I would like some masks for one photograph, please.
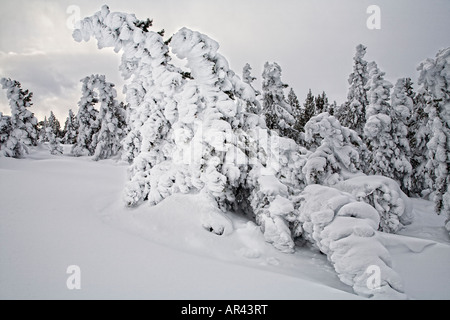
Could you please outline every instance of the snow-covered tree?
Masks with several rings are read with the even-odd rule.
[[[392,84],[383,78],[385,73],[380,70],[374,61],[369,66],[369,74],[370,78],[366,86],[368,91],[369,101],[369,105],[366,111],[367,121],[364,128],[364,132],[368,151],[366,158],[366,163],[365,172],[369,174],[382,175],[394,179],[407,190],[410,185],[410,179],[412,168],[405,151],[401,150],[408,150],[408,143],[406,137],[406,128],[402,126],[401,112],[404,112],[404,108],[409,108],[402,105],[403,102],[394,96],[394,100],[398,104],[397,108],[393,108],[389,103]]]
[[[56,137],[56,135],[51,127],[47,127],[46,130],[46,135],[48,139],[49,149],[50,153],[53,155],[59,155],[63,154],[63,149],[61,145],[60,144],[60,139]]]
[[[48,142],[47,133],[46,129],[48,126],[48,121],[46,115],[43,121],[39,121],[37,126],[38,138],[38,142],[41,143]]]
[[[77,139],[78,133],[78,124],[77,119],[75,115],[71,109],[69,109],[69,114],[65,122],[64,129],[64,133],[63,142],[66,144],[75,144]]]
[[[338,110],[338,106],[336,101],[333,101],[333,103],[328,105],[328,109],[327,109],[324,111],[329,113],[329,114],[334,116],[337,110]]]
[[[275,130],[283,137],[295,138],[296,134],[295,130],[293,128],[295,120],[290,106],[285,99],[284,90],[288,86],[281,81],[281,67],[276,63],[271,64],[267,61],[264,66],[264,70],[262,75],[263,83],[262,85],[263,89],[263,112],[265,115],[267,127],[271,130]]]
[[[316,111],[314,97],[310,88],[304,103],[303,104],[299,109],[298,114],[295,119],[295,123],[294,127],[297,131],[302,132],[304,132],[306,123],[316,114]]]
[[[303,113],[304,115],[303,108],[300,103],[297,96],[294,91],[292,87],[289,91],[288,97],[287,101],[291,108],[293,117],[294,117],[295,123],[294,121],[293,129],[296,131],[297,135],[294,140],[298,143],[302,144],[301,143],[304,139],[303,135],[303,131],[304,127],[302,126],[301,125],[302,119]]]
[[[397,81],[391,97],[391,106],[390,115],[392,120],[391,131],[394,147],[393,145],[394,157],[395,157],[394,164],[395,169],[393,178],[400,183],[402,190],[408,194],[411,192],[412,186],[412,176],[413,170],[409,159],[411,158],[411,151],[408,138],[408,127],[410,120],[414,102],[413,97],[411,97],[412,84],[410,78],[402,78]]]
[[[439,51],[434,59],[428,59],[424,61],[419,65],[418,70],[420,73],[418,84],[421,85],[421,92],[424,92],[427,99],[425,111],[428,115],[428,127],[430,131],[430,139],[427,145],[428,149],[427,176],[427,182],[434,193],[435,211],[439,214],[444,214],[448,216],[447,224],[447,228],[450,232],[450,143],[450,47]]]
[[[367,67],[367,63],[364,59],[366,52],[366,47],[360,44],[356,48],[356,54],[354,58],[353,72],[350,75],[348,81],[350,85],[347,100],[341,107],[336,115],[341,124],[344,126],[354,130],[362,137],[366,120],[366,109],[368,105],[367,91],[366,86],[369,77]]]
[[[8,116],[3,115],[0,111],[0,150],[2,149],[2,145],[7,141],[11,131],[11,118],[12,117]]]
[[[331,186],[357,172],[360,166],[360,162],[358,149],[362,143],[356,132],[347,128],[342,126],[336,118],[326,113],[323,113],[311,118],[305,127],[305,139],[312,154],[308,156],[306,163],[302,169],[306,179],[306,184],[318,184]]]
[[[410,162],[413,168],[412,177],[411,193],[420,196],[424,196],[429,193],[430,187],[426,182],[426,168],[428,151],[427,144],[429,142],[431,131],[427,124],[428,124],[428,115],[425,110],[427,104],[426,101],[430,99],[425,97],[425,91],[416,95],[414,99],[413,108],[408,130],[408,138],[411,151],[411,157]]]
[[[111,157],[117,155],[122,145],[122,140],[126,130],[126,118],[124,105],[119,103],[116,99],[117,93],[114,88],[114,84],[107,82],[104,75],[91,75],[81,80],[83,83],[83,95],[79,103],[80,109],[77,118],[79,125],[79,132],[76,143],[73,148],[74,155],[92,155],[94,160],[106,159]],[[94,109],[95,103],[100,103],[99,111]]]
[[[2,144],[2,154],[8,157],[21,158],[28,152],[28,147],[36,145],[38,137],[37,132],[37,120],[32,112],[28,110],[32,105],[31,101],[33,94],[27,90],[22,90],[19,81],[3,78],[0,81],[2,88],[6,90],[11,110],[10,125],[11,123],[11,130],[6,141]]]
[[[314,99],[315,105],[315,115],[317,115],[324,112],[328,112],[329,108],[329,103],[328,98],[325,92],[322,92],[322,94],[320,94]]]
[[[48,119],[47,128],[49,127],[58,139],[61,135],[61,126],[59,121],[54,114],[52,110]]]
[[[248,63],[244,66],[243,71],[243,79],[242,77],[243,82],[249,85],[254,91],[256,96],[258,96],[262,94],[252,86],[252,84],[257,78],[251,75],[251,71],[252,69],[251,67]],[[259,102],[260,101],[255,100],[255,103],[248,106],[247,111],[256,114],[260,114],[262,110],[261,106]]]
[[[93,107],[99,101],[97,92],[94,91],[95,87],[94,80],[95,82],[95,77],[86,77],[81,80],[82,84],[82,96],[78,104],[79,108],[77,116],[77,121],[79,125],[79,131],[76,142],[72,148],[71,153],[76,156],[92,156],[95,152],[97,141],[95,140],[96,134],[99,130],[98,111]]]
[[[96,119],[100,130],[95,134],[94,140],[96,143],[93,160],[107,159],[118,154],[122,146],[122,140],[126,133],[126,116],[123,102],[119,103],[116,99],[117,95],[114,84],[107,82],[104,75],[91,75],[89,83],[98,90],[99,94],[100,109]]]

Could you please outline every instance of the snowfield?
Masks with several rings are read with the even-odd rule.
[[[223,214],[209,204],[209,200],[202,194],[173,195],[152,208],[145,204],[135,209],[127,208],[123,201],[123,187],[126,182],[127,163],[111,160],[93,162],[91,157],[69,157],[70,146],[66,145],[63,156],[51,156],[45,145],[34,149],[26,159],[0,158],[0,299],[364,299],[354,293],[352,288],[342,283],[325,255],[307,245],[298,243],[293,254],[282,253],[266,242],[260,228],[244,216],[231,213]],[[450,299],[450,238],[444,227],[445,217],[433,214],[433,203],[424,200],[412,199],[413,222],[395,234],[377,232],[377,236],[389,251],[393,262],[393,268],[402,278],[406,296],[411,299]],[[81,290],[69,290],[66,285],[69,275],[66,271],[70,265],[79,265],[81,272]]]

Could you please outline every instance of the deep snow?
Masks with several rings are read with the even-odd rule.
[[[217,214],[202,194],[174,195],[154,207],[143,205],[136,209],[126,208],[122,200],[127,164],[109,160],[95,162],[87,157],[75,158],[67,155],[71,146],[65,146],[65,156],[52,156],[44,146],[34,149],[26,159],[0,158],[0,299],[227,299],[360,299],[351,288],[340,282],[333,268],[324,255],[306,246],[298,246],[294,254],[281,253],[266,242],[258,227],[245,217],[234,214]],[[432,202],[413,199],[414,222],[395,235],[381,233],[377,234],[389,250],[394,263],[393,269],[403,278],[406,295],[413,299],[450,299],[450,275],[448,271],[450,260],[450,239],[443,226],[445,217],[434,215]],[[81,290],[68,290],[66,268],[71,265],[78,265],[81,270]]]

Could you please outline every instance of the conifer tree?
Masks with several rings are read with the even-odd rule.
[[[66,144],[72,144],[76,143],[77,138],[78,134],[78,124],[77,119],[75,115],[72,110],[73,109],[69,109],[69,114],[66,120],[64,128],[64,133],[63,142]]]
[[[56,137],[56,135],[50,126],[46,128],[46,135],[48,139],[49,149],[50,153],[53,155],[59,155],[63,154],[63,149],[61,145],[60,144],[60,139]]]
[[[11,110],[11,117],[8,119],[11,125],[11,129],[6,140],[1,147],[3,155],[9,157],[18,158],[22,157],[27,153],[30,146],[36,146],[38,138],[37,129],[37,120],[32,112],[28,110],[32,105],[31,98],[32,100],[33,93],[22,89],[19,81],[3,78],[0,81],[2,88],[6,90]]]
[[[430,131],[430,139],[427,144],[428,152],[428,161],[426,165],[427,170],[426,175],[427,183],[434,194],[435,211],[439,214],[443,214],[447,216],[447,228],[450,232],[450,130],[450,117],[449,113],[450,97],[450,63],[450,47],[437,52],[435,59],[428,59],[424,61],[419,65],[418,70],[420,73],[418,84],[422,86],[420,93],[423,93],[426,100],[426,106],[425,111],[428,115],[428,121],[427,125]]]
[[[365,171],[370,174],[381,175],[394,179],[402,186],[407,189],[409,188],[412,168],[406,155],[404,150],[408,150],[405,128],[400,124],[401,120],[398,115],[402,109],[401,100],[394,98],[397,104],[397,108],[392,108],[389,102],[392,84],[384,79],[385,72],[380,71],[375,61],[369,64],[369,80],[366,86],[368,91],[369,103],[366,114],[367,120],[364,131],[368,152],[366,156],[367,161]],[[397,130],[397,126],[401,126],[401,128]],[[401,146],[405,144],[405,149]]]
[[[50,127],[56,138],[59,138],[61,135],[61,126],[59,121],[54,114],[52,110],[48,119],[48,127]]]
[[[268,129],[277,131],[283,137],[295,138],[295,132],[293,128],[294,124],[294,118],[292,114],[292,110],[290,106],[286,101],[283,90],[289,86],[281,82],[281,67],[276,63],[271,64],[266,62],[264,67],[263,78],[263,112],[264,112]]]
[[[293,128],[296,132],[297,135],[295,140],[296,142],[301,144],[301,141],[303,141],[302,134],[303,128],[301,125],[302,118],[303,114],[303,108],[300,103],[297,96],[294,91],[292,87],[289,92],[287,101],[291,108],[293,117],[294,117],[295,122],[294,123]]]
[[[411,117],[408,130],[408,138],[411,151],[411,159],[410,161],[413,169],[412,176],[412,184],[411,191],[412,195],[424,196],[430,191],[429,186],[426,181],[426,168],[428,151],[427,144],[430,140],[431,130],[428,126],[428,115],[425,111],[427,103],[431,98],[425,98],[426,92],[423,92],[415,95]]]
[[[316,114],[316,109],[314,96],[313,95],[311,89],[309,89],[308,93],[300,113],[299,119],[297,124],[297,128],[299,128],[299,130],[304,131],[305,126],[308,121]]]
[[[256,97],[262,94],[252,86],[252,83],[257,79],[251,75],[251,71],[252,69],[251,67],[248,63],[244,66],[243,71],[243,82],[249,85],[255,93]],[[254,101],[257,103],[249,104],[247,107],[247,111],[256,114],[260,114],[261,110],[261,106],[257,100]]]
[[[412,175],[413,171],[410,163],[411,155],[411,151],[408,138],[408,128],[414,103],[413,98],[411,78],[402,78],[397,81],[391,97],[391,109],[390,114],[392,121],[392,136],[394,145],[393,150],[396,159],[394,165],[396,168],[394,175],[394,180],[399,181],[402,189],[406,194],[410,194],[412,187]],[[403,167],[396,166],[401,163]]]
[[[115,99],[117,96],[116,90],[114,89],[115,85],[106,81],[105,76],[96,76],[96,85],[99,91],[99,96],[101,104],[98,116],[99,130],[95,138],[97,142],[94,154],[94,160],[106,159],[115,156],[120,152],[122,145],[122,140],[127,132],[126,129],[126,116],[125,105],[119,102]]]
[[[77,121],[79,125],[79,131],[76,142],[73,146],[71,152],[75,156],[91,156],[94,154],[97,143],[96,144],[95,136],[99,129],[98,112],[93,106],[98,103],[98,95],[94,90],[92,80],[95,78],[86,77],[81,80],[82,84],[82,96],[78,102],[79,108],[77,116]]]
[[[315,98],[315,115],[317,115],[323,112],[328,112],[329,108],[329,102],[325,92],[322,92],[322,94],[320,94],[316,97]]]
[[[362,137],[366,120],[366,109],[368,105],[367,91],[366,86],[368,79],[367,61],[363,60],[366,53],[366,47],[360,44],[356,49],[356,54],[354,58],[353,72],[350,75],[348,81],[350,85],[347,100],[339,109],[339,113],[337,115],[339,121],[344,126],[354,130]]]
[[[2,149],[2,145],[8,140],[9,135],[11,131],[11,118],[12,117],[8,116],[3,115],[0,111],[0,150]]]
[[[38,141],[41,143],[48,142],[47,133],[46,134],[46,129],[48,126],[48,121],[46,115],[43,121],[39,121],[37,126],[38,136]]]

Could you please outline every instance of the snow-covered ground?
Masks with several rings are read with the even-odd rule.
[[[86,157],[76,158],[68,156],[69,146],[65,146],[65,156],[51,156],[45,147],[38,147],[25,159],[0,158],[0,299],[7,299],[227,299],[361,299],[352,289],[341,282],[325,255],[308,247],[297,247],[294,254],[281,253],[266,242],[258,227],[244,217],[232,214],[216,215],[202,195],[174,195],[154,207],[143,205],[136,209],[127,209],[121,200],[128,165],[110,160],[95,162]],[[444,218],[434,214],[431,202],[413,199],[415,221],[397,234],[379,234],[392,256],[395,271],[402,277],[407,296],[412,299],[450,299],[450,239],[443,226]],[[69,290],[65,283],[70,275],[66,271],[69,265],[78,265],[81,271],[81,290]],[[221,236],[207,230],[217,230],[217,225],[226,226]]]

